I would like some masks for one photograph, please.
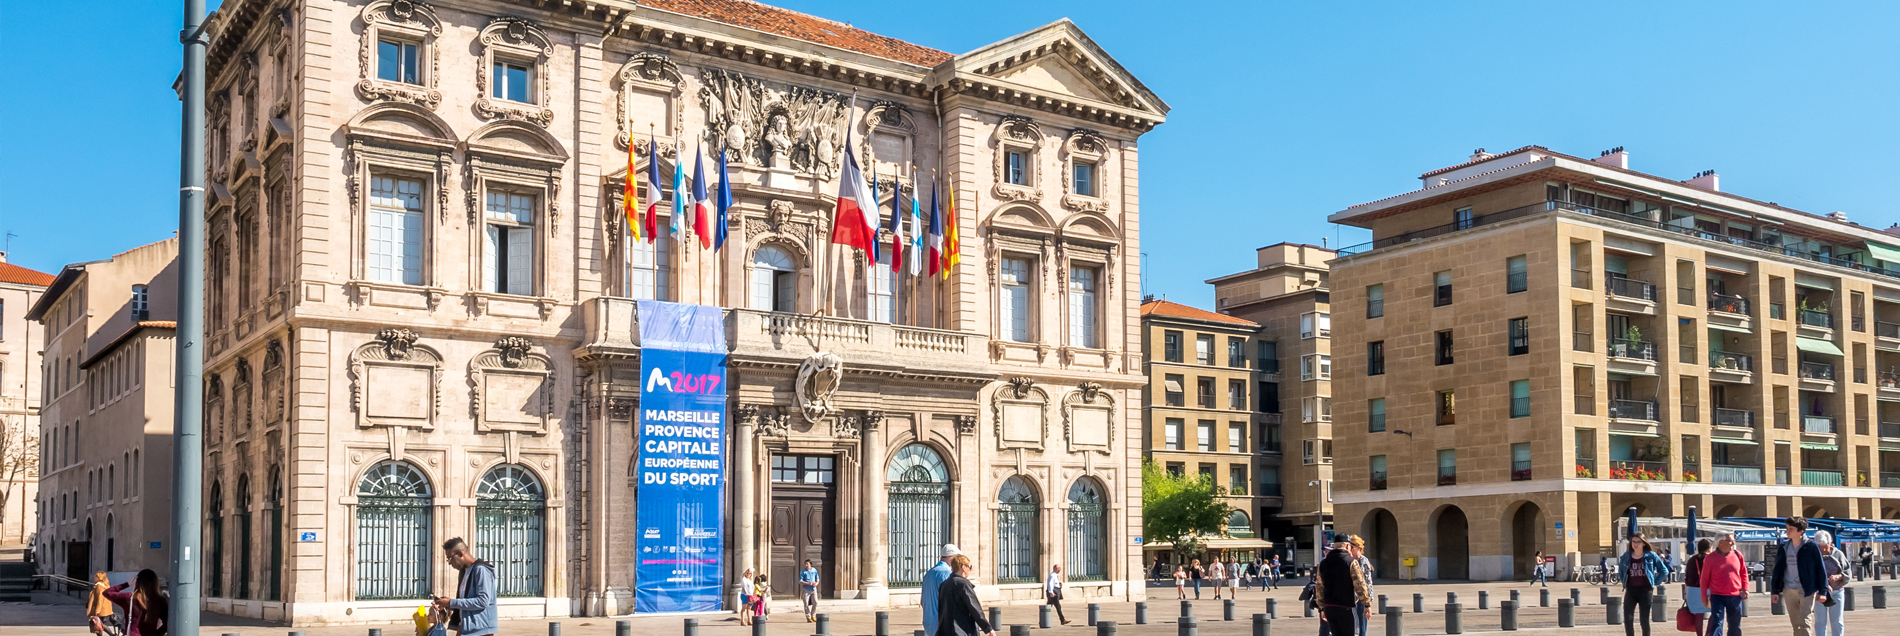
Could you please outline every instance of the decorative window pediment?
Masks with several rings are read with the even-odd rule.
[[[1110,455],[1114,440],[1114,427],[1116,407],[1113,395],[1100,384],[1093,382],[1082,382],[1075,390],[1065,397],[1062,405],[1064,433],[1070,451],[1094,451],[1106,455]]]
[[[1043,194],[1038,187],[1038,152],[1044,137],[1039,125],[1029,118],[1015,115],[1003,115],[996,131],[993,167],[995,185],[992,192],[999,200],[1039,203]]]
[[[442,101],[438,86],[438,39],[443,33],[442,23],[430,5],[412,0],[378,0],[365,6],[361,14],[363,26],[362,44],[359,53],[359,81],[356,87],[359,96],[368,101],[393,101],[410,103],[433,109]]]
[[[223,385],[221,377],[218,373],[212,373],[206,378],[205,397],[205,419],[206,443],[208,447],[221,443],[224,437],[225,405]]]
[[[524,338],[509,336],[496,341],[494,348],[476,355],[469,363],[470,411],[478,431],[510,430],[544,434],[549,431],[554,408],[554,380],[551,360],[546,356],[532,351],[532,344]]]
[[[264,409],[263,422],[268,427],[281,423],[286,415],[285,392],[285,377],[283,361],[283,349],[281,341],[273,339],[267,343],[264,358],[261,377],[264,388]]]
[[[248,360],[240,356],[236,362],[235,377],[232,387],[233,420],[235,424],[235,429],[241,434],[249,431],[252,424],[252,369]]]
[[[443,370],[443,358],[437,351],[425,345],[415,344],[420,335],[408,329],[392,328],[381,331],[373,340],[356,348],[349,360],[352,406],[356,413],[357,426],[399,426],[429,429],[435,425],[440,413],[440,381]]]
[[[481,61],[476,70],[477,87],[480,95],[475,104],[475,112],[483,118],[528,121],[544,127],[551,125],[554,114],[549,108],[551,83],[548,63],[553,53],[553,43],[542,29],[529,21],[512,17],[497,17],[483,28],[477,40],[481,50]]]
[[[659,110],[665,118],[655,123],[656,127],[671,131],[683,121],[684,91],[683,77],[678,66],[667,57],[653,53],[643,52],[635,54],[615,73],[620,85],[617,95],[617,134],[614,143],[621,148],[628,148],[634,132],[630,127],[635,114],[652,110]],[[656,100],[658,109],[651,108]]]
[[[1027,377],[1017,377],[1010,379],[993,393],[991,401],[999,449],[1023,448],[1039,451],[1045,451],[1049,425],[1048,416],[1049,394]]]
[[[1063,143],[1063,161],[1064,195],[1061,202],[1064,207],[1072,210],[1106,213],[1110,208],[1109,202],[1103,193],[1108,191],[1105,179],[1108,142],[1100,133],[1087,129],[1075,129]]]

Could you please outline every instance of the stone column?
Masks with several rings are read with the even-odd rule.
[[[879,475],[883,465],[881,425],[884,414],[880,411],[870,410],[863,413],[861,427],[860,466],[861,470],[860,539],[860,586],[863,596],[871,607],[884,607],[889,605],[888,590],[883,577],[887,550],[882,529],[883,509],[879,495],[883,481]]]
[[[755,567],[755,545],[757,512],[755,490],[754,447],[759,411],[758,406],[741,404],[735,408],[733,420],[736,424],[732,440],[732,466],[728,467],[727,474],[734,488],[735,535],[732,539],[734,561],[729,568],[731,580],[736,591],[740,577],[747,567]]]

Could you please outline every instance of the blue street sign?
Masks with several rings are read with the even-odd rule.
[[[149,549],[162,549],[162,542],[158,541],[149,542]]]
[[[317,542],[317,532],[301,532],[299,536],[299,542]]]

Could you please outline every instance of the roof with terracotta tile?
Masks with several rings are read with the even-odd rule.
[[[50,286],[56,275],[46,273],[7,263],[0,263],[0,283],[9,283],[30,285],[42,287]]]
[[[644,0],[639,4],[651,8],[715,21],[925,67],[933,67],[952,58],[953,54],[865,31],[843,23],[749,0]]]
[[[1154,300],[1140,305],[1140,315],[1144,317],[1152,315],[1215,322],[1247,327],[1259,327],[1258,323],[1165,300]]]

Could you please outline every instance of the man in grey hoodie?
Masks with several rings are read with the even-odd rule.
[[[450,539],[443,544],[446,562],[460,572],[455,598],[436,597],[435,604],[438,609],[451,612],[447,627],[463,636],[483,636],[498,633],[498,616],[496,600],[496,574],[492,565],[475,557],[466,542],[459,537]]]

